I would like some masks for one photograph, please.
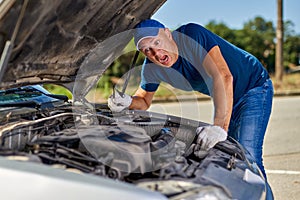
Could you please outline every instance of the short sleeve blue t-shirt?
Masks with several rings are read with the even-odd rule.
[[[255,87],[262,85],[269,76],[267,72],[260,62],[251,54],[237,47],[201,26],[201,25],[190,23],[191,24],[183,25],[171,33],[178,47],[179,53],[179,57],[175,64],[169,68],[159,66],[146,59],[142,68],[141,79],[141,88],[150,92],[156,91],[161,82],[166,82],[176,88],[188,91],[198,91],[204,94],[211,96],[212,80],[205,71],[202,64],[208,52],[215,46],[219,46],[222,54],[233,76],[234,104],[249,90]]]

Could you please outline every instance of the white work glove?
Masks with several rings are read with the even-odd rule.
[[[225,141],[227,138],[227,132],[222,128],[218,126],[206,126],[204,127],[198,127],[196,130],[196,132],[198,136],[196,143],[196,149],[200,150],[206,150],[206,151],[215,146],[218,142]],[[200,146],[200,149],[199,148]]]
[[[122,94],[122,96],[117,90],[115,93],[108,98],[108,107],[109,107],[111,111],[116,112],[120,112],[125,109],[129,107],[132,101],[132,97],[126,94]]]

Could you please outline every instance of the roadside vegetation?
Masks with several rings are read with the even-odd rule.
[[[282,82],[277,82],[274,77],[275,69],[275,57],[276,35],[276,29],[271,21],[267,21],[260,17],[256,17],[252,20],[250,20],[244,24],[243,28],[238,30],[229,28],[226,24],[222,22],[218,23],[214,21],[209,22],[205,27],[215,33],[239,47],[251,53],[261,61],[270,74],[274,84],[275,92],[291,92],[300,90],[300,35],[295,33],[293,21],[284,21],[284,76]],[[101,102],[106,101],[107,97],[111,94],[113,85],[122,85],[122,81],[125,81],[126,74],[130,67],[134,53],[134,45],[132,40],[126,48],[128,53],[122,55],[108,68],[99,81],[97,85],[88,95],[87,99]],[[164,86],[159,89],[156,93],[156,97],[165,97],[175,95],[184,95],[189,93],[183,91],[177,90]],[[130,84],[127,91],[131,94],[137,89],[139,82],[139,69],[135,69],[131,77]],[[67,92],[64,88],[58,87],[51,85],[45,85],[46,89],[47,89],[54,93],[65,94],[71,98],[71,93]],[[141,54],[136,63],[136,68],[140,68],[143,62],[144,58]]]
[[[276,93],[286,93],[284,94],[293,93],[299,93],[300,95],[300,70],[298,73],[294,73],[286,74],[283,76],[283,81],[280,83],[278,83],[274,77],[271,77],[272,81],[273,81],[274,89]]]

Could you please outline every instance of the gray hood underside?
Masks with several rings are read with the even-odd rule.
[[[49,83],[64,84],[72,91],[77,91],[76,96],[83,96],[98,80],[106,69],[121,53],[123,49],[132,38],[132,30],[137,23],[144,19],[151,17],[155,12],[166,0],[50,0],[29,0],[18,31],[14,40],[13,35],[21,10],[24,1],[20,0],[15,0],[6,1],[4,0],[1,5],[0,24],[0,53],[7,57],[8,61],[7,65],[0,66],[1,89],[31,84]],[[3,49],[8,42],[13,42],[11,54],[8,57]]]

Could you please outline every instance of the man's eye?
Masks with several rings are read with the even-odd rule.
[[[141,51],[146,55],[149,55],[150,53],[150,48],[146,48]]]
[[[156,40],[154,44],[156,45],[154,46],[158,46],[160,44],[160,40]]]

